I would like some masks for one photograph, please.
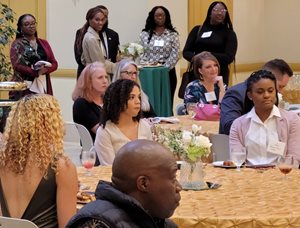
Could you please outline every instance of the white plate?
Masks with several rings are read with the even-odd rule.
[[[225,161],[216,161],[211,164],[214,164],[212,165],[216,167],[227,168],[236,168],[236,166],[229,166],[223,165],[223,162]]]

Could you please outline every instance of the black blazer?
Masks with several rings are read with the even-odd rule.
[[[105,31],[107,36],[108,50],[110,60],[115,63],[116,61],[117,55],[119,51],[119,46],[120,42],[119,41],[119,37],[118,33],[111,29],[107,28]]]

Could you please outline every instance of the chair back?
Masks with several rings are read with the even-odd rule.
[[[93,141],[91,136],[89,132],[83,125],[72,122],[66,122],[64,123],[65,127],[64,146],[64,151],[76,166],[82,166],[80,158],[82,150],[90,150],[93,146]]]
[[[211,150],[213,155],[213,160],[216,161],[225,161],[230,160],[229,140],[229,136],[224,134],[213,134],[211,135],[210,136],[210,140],[212,144]]]
[[[89,151],[93,146],[94,145],[93,140],[88,130],[85,126],[81,125],[82,124],[75,123],[76,126],[80,137],[82,148],[83,150],[88,151]]]
[[[38,228],[38,226],[33,223],[32,222],[28,220],[22,219],[13,218],[0,216],[0,228]]]
[[[186,115],[186,108],[184,103],[181,103],[177,104],[175,110],[176,108],[176,115]]]

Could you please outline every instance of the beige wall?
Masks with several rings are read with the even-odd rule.
[[[251,63],[260,62],[264,60],[264,43],[263,45],[264,37],[264,23],[262,23],[264,20],[264,1],[260,0],[234,0],[233,14],[234,16],[233,25],[238,38],[238,49],[236,59],[237,64]]]
[[[300,63],[300,47],[299,42],[300,38],[299,15],[300,5],[300,1],[296,0],[288,0],[284,1],[280,0],[265,0],[266,3],[264,19],[265,23],[265,38],[264,42],[265,48],[265,58],[268,59],[278,57],[284,58],[286,60],[291,63]]]

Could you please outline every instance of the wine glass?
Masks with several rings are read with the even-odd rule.
[[[96,159],[96,154],[94,148],[92,148],[88,151],[82,151],[82,155],[81,160],[82,164],[86,170],[86,171],[85,175],[88,176],[92,176],[91,171],[95,163]]]
[[[230,156],[232,161],[236,164],[237,168],[237,169],[235,170],[240,171],[240,169],[241,165],[245,162],[246,158],[246,148],[242,147],[240,148],[231,148],[230,151]]]
[[[190,118],[193,118],[195,115],[196,111],[197,103],[187,103],[186,108],[186,110]]]
[[[292,171],[293,167],[296,167],[297,165],[295,160],[292,156],[289,156],[285,157],[280,157],[278,161],[279,162],[277,166],[279,169],[284,175],[284,178],[286,181],[287,177],[286,175]]]

